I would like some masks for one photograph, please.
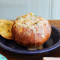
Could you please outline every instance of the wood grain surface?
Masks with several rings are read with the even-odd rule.
[[[4,55],[8,60],[42,60],[43,57],[60,57],[60,47],[57,48],[49,52],[41,54],[33,54],[29,55],[19,54],[11,52],[5,50],[0,47],[0,54]],[[49,20],[49,21],[51,24],[52,25],[60,29],[60,20]]]

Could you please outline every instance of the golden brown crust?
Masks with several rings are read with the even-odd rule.
[[[49,22],[43,25],[45,26],[41,27],[38,28],[42,30],[42,27],[44,29],[44,33],[45,37],[43,37],[45,38],[41,37],[41,33],[33,33],[33,31],[32,30],[28,31],[30,29],[26,28],[22,28],[22,31],[20,31],[20,26],[16,26],[14,22],[14,24],[12,28],[12,33],[15,40],[18,44],[28,47],[40,46],[41,45],[47,41],[51,34],[51,26]],[[27,32],[29,33],[24,33]],[[29,34],[30,34],[30,35],[29,36]]]
[[[5,38],[11,40],[13,40],[11,29],[14,22],[11,20],[0,19],[0,35]]]

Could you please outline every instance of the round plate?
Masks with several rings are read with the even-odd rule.
[[[15,42],[11,40],[8,40],[0,36],[0,47],[1,47],[9,51],[17,53],[26,54],[33,54],[46,52],[50,51],[60,46],[60,30],[57,28],[52,26],[52,32],[50,38],[47,40],[48,41],[43,44],[43,49],[37,50],[26,50],[28,49],[19,45]]]

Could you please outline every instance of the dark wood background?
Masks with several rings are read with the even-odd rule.
[[[60,47],[57,48],[49,52],[41,54],[33,54],[29,55],[19,54],[11,52],[5,50],[0,47],[0,54],[4,55],[8,60],[42,60],[43,57],[60,57]],[[60,29],[60,20],[49,20],[49,21],[51,24],[52,25]]]

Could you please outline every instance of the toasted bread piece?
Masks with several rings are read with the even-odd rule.
[[[0,19],[0,35],[5,38],[8,39],[13,40],[12,34],[11,31],[12,26],[14,22],[10,20]]]

